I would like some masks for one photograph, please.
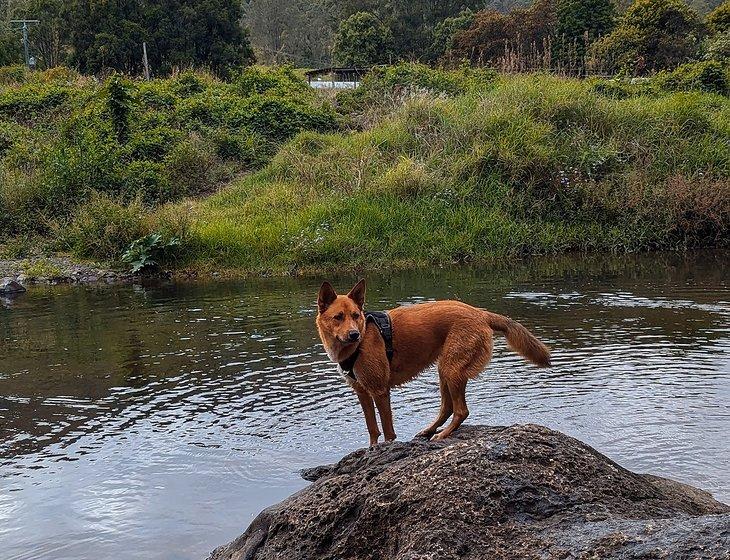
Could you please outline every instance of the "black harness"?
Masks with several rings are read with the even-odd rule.
[[[381,335],[385,345],[386,355],[389,363],[391,362],[394,354],[393,345],[393,335],[392,324],[389,315],[385,312],[365,312],[366,324],[371,322],[375,324]],[[344,361],[338,364],[349,378],[355,380],[354,367],[356,361],[360,354],[360,345],[354,353]]]

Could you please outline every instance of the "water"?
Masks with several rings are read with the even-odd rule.
[[[211,549],[240,534],[259,510],[306,484],[296,475],[299,468],[330,462],[366,443],[367,435],[357,401],[322,353],[313,324],[317,280],[270,279],[266,280],[139,287],[37,288],[0,308],[0,548],[3,560],[113,558],[146,560],[204,558]],[[730,296],[726,254],[714,253],[691,258],[668,255],[598,259],[558,259],[479,270],[448,270],[369,276],[370,310],[438,298],[458,298],[518,318],[554,348],[554,368],[537,370],[506,351],[500,338],[489,372],[468,386],[469,422],[499,424],[536,421],[583,439],[630,469],[668,476],[709,489],[720,499],[730,500]],[[440,400],[433,370],[394,394],[395,427],[401,439],[410,437],[434,417]],[[338,287],[352,284],[353,276],[336,280]]]

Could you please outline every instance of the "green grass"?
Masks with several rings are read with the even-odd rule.
[[[115,244],[82,238],[84,230],[90,234],[103,228],[101,223],[90,225],[90,214],[99,209],[110,219],[125,213],[108,211],[115,204],[122,206],[140,204],[147,210],[185,197],[206,195],[240,175],[260,168],[270,160],[280,144],[302,130],[330,131],[339,127],[339,118],[330,103],[318,97],[292,69],[250,67],[227,83],[203,73],[187,72],[172,78],[143,82],[114,77],[105,81],[83,76],[63,67],[35,74],[13,67],[0,71],[0,242],[28,235],[54,236],[61,246],[100,259],[120,255],[116,247],[130,235],[139,234],[138,224],[127,218],[107,229],[109,233],[126,223],[132,226]]]
[[[284,146],[266,168],[212,197],[193,204],[193,224],[184,242],[185,266],[216,267],[252,272],[398,266],[484,261],[514,255],[559,253],[569,251],[629,251],[727,245],[730,216],[730,105],[726,97],[705,93],[676,93],[616,99],[596,93],[591,83],[544,76],[499,78],[497,82],[457,97],[420,91],[385,109],[361,132],[332,134],[302,133]]]

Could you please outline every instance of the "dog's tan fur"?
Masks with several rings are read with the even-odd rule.
[[[329,282],[323,283],[319,291],[316,324],[325,350],[334,362],[343,362],[360,347],[360,352],[354,365],[355,380],[347,378],[358,397],[364,413],[371,445],[376,445],[380,434],[374,408],[378,409],[386,441],[395,439],[390,402],[390,390],[411,380],[432,364],[437,363],[441,395],[441,408],[435,421],[417,435],[440,440],[449,437],[469,415],[465,399],[466,384],[483,370],[491,359],[493,331],[502,332],[506,337],[509,347],[540,367],[550,366],[550,354],[548,348],[519,323],[506,317],[456,301],[442,301],[399,307],[388,311],[392,323],[394,355],[390,365],[387,359],[384,342],[376,326],[366,322],[364,317],[365,281],[361,279],[346,296],[337,295]],[[438,434],[438,429],[453,415],[451,423]],[[349,341],[349,334],[358,331],[359,339]]]

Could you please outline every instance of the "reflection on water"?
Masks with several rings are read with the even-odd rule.
[[[157,287],[37,288],[0,308],[0,549],[5,559],[78,559],[104,557],[158,559],[201,558],[211,549],[237,535],[260,509],[304,485],[295,472],[300,468],[334,460],[368,441],[356,398],[340,380],[320,348],[313,325],[317,280],[278,279]],[[561,259],[480,270],[450,270],[370,276],[369,309],[385,308],[430,299],[459,298],[521,320],[554,349],[554,368],[539,371],[506,351],[500,338],[488,373],[469,385],[470,422],[501,424],[537,421],[585,440],[629,468],[673,477],[706,488],[722,499],[730,500],[730,298],[726,254],[713,253],[694,258],[667,256],[597,259]],[[406,439],[431,420],[440,401],[434,372],[429,372],[394,395],[397,434]],[[343,288],[355,278],[338,279]]]

